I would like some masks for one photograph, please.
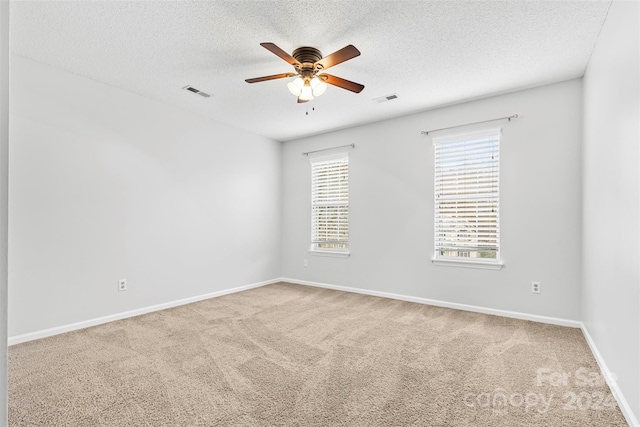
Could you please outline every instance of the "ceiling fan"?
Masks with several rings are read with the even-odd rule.
[[[351,44],[323,58],[321,53],[318,49],[311,47],[301,47],[297,49],[290,55],[273,43],[267,42],[259,44],[290,64],[294,67],[295,72],[285,73],[255,78],[246,79],[246,83],[253,83],[297,76],[292,82],[288,83],[288,88],[297,98],[299,103],[307,102],[324,93],[328,84],[357,93],[359,93],[364,89],[363,85],[326,73],[318,74],[322,71],[360,55],[360,51]]]

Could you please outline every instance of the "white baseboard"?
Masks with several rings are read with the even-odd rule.
[[[616,376],[612,374],[587,329],[583,323],[581,329],[586,340],[596,360],[613,395],[616,400],[621,411],[630,427],[640,427],[640,425],[618,385],[616,380]]]
[[[524,320],[528,320],[537,322],[577,328],[582,328],[582,322],[576,320],[572,320],[531,314],[490,308],[450,302],[392,293],[362,289],[294,279],[288,278],[281,278],[281,281],[291,283],[324,288],[356,293],[387,298],[436,306],[499,316]]]
[[[270,280],[246,285],[214,292],[206,294],[169,302],[106,316],[38,331],[10,337],[8,339],[9,346],[64,333],[131,317],[183,305],[229,294],[247,290],[279,282],[279,278]]]

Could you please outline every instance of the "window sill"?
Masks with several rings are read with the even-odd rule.
[[[350,252],[325,251],[319,250],[309,250],[309,254],[315,256],[331,257],[342,258],[347,258],[350,256]]]
[[[492,270],[499,270],[503,267],[503,263],[499,261],[478,261],[454,259],[445,259],[433,258],[432,261],[433,265],[440,266],[470,268]]]

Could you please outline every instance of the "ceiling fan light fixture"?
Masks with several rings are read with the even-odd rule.
[[[306,85],[302,87],[301,92],[299,96],[299,99],[303,101],[309,101],[314,99],[314,96],[313,91],[311,86],[307,85]]]
[[[287,84],[287,86],[289,90],[292,94],[296,96],[300,96],[303,88],[304,86],[304,80],[300,77],[296,77],[295,79]]]
[[[310,85],[312,89],[313,97],[317,97],[321,95],[325,92],[327,88],[327,84],[322,80],[318,77],[316,76],[311,80]]]

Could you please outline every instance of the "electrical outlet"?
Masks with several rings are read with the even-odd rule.
[[[303,264],[304,267],[308,267],[308,260],[306,259],[304,259]]]
[[[120,279],[118,282],[118,291],[126,291],[127,289],[127,280],[125,279]]]
[[[532,281],[531,284],[531,292],[533,293],[537,293],[537,294],[541,293],[541,286],[540,282]]]

